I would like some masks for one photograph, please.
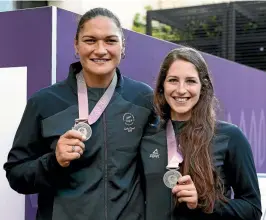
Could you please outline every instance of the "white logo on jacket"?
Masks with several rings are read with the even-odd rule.
[[[134,127],[133,127],[135,120],[134,115],[130,113],[125,113],[123,116],[123,120],[125,125],[124,130],[130,132],[131,132],[136,128]]]
[[[158,153],[158,149],[155,149],[151,155],[150,153],[150,158],[152,158],[155,159],[153,158],[159,159],[160,154]]]

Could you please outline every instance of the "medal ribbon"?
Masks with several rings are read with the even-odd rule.
[[[179,164],[182,163],[183,159],[183,157],[181,153],[179,148],[179,144],[178,140],[176,140],[174,129],[171,120],[168,120],[166,129],[167,141],[168,159],[168,163],[167,168],[174,168],[178,169],[179,168]]]
[[[109,103],[114,93],[117,82],[117,76],[116,72],[110,84],[107,89],[103,95],[97,103],[90,114],[89,113],[88,95],[87,90],[87,86],[82,72],[81,72],[76,75],[77,80],[78,98],[79,116],[79,120],[86,120],[89,124],[90,125],[96,122],[104,111],[107,106]]]

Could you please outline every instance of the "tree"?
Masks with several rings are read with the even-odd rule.
[[[160,22],[153,21],[152,26],[152,35],[153,37],[169,41],[179,41],[180,39],[180,35],[177,30],[173,29],[171,26],[164,24],[158,23]],[[142,16],[140,13],[136,13],[136,14],[134,17],[133,23],[132,30],[137,32],[139,33],[146,34],[146,15]],[[146,13],[148,10],[152,10],[152,6],[146,6],[145,9]]]
[[[189,19],[184,25],[183,30],[179,30],[170,26],[166,24],[163,24],[157,21],[152,21],[152,35],[153,37],[173,42],[192,40],[199,38],[214,38],[222,35],[222,23],[217,21],[217,16],[209,16],[201,20],[201,19],[198,20],[194,18]],[[146,15],[142,16],[140,13],[136,13],[133,23],[132,30],[142,34],[146,34]],[[145,9],[147,13],[148,10],[152,10],[152,6],[146,6]]]

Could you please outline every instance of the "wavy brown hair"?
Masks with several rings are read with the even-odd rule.
[[[162,126],[171,118],[171,109],[164,96],[164,83],[170,66],[177,60],[182,60],[192,63],[195,67],[198,73],[201,84],[201,88],[200,97],[197,104],[192,109],[191,117],[182,129],[179,135],[179,141],[184,159],[183,163],[181,165],[181,172],[185,175],[190,175],[197,190],[198,196],[198,207],[202,209],[205,213],[210,213],[213,211],[215,200],[227,201],[223,193],[223,185],[214,167],[213,162],[211,143],[215,134],[215,127],[216,119],[215,108],[216,100],[214,93],[213,85],[207,65],[201,54],[192,48],[184,47],[182,48],[174,49],[166,56],[161,66],[155,89],[154,103],[157,113],[160,117]]]

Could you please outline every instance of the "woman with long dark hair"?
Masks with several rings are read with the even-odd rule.
[[[238,127],[232,124],[217,120],[215,112],[216,101],[212,82],[206,62],[199,52],[193,49],[185,47],[173,50],[168,54],[162,63],[155,90],[154,103],[161,123],[150,126],[142,140],[141,149],[141,155],[144,167],[146,194],[146,220],[179,219],[185,220],[200,219],[226,219],[259,220],[261,216],[261,207],[259,187],[251,149],[247,139]],[[233,188],[234,197],[231,197]]]

